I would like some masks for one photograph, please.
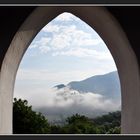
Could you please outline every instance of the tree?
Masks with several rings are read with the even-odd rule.
[[[106,133],[109,134],[120,134],[121,130],[120,127],[113,127],[115,128],[110,128],[108,132]]]
[[[69,134],[67,133],[74,134],[94,134],[99,133],[99,129],[96,127],[94,123],[90,121],[87,117],[77,114],[76,114],[72,116],[67,118],[66,120],[68,124],[67,123],[64,127],[63,125],[62,132],[62,133],[66,133]]]
[[[36,113],[36,112],[32,110],[32,106],[28,106],[28,104],[27,100],[20,100],[22,99],[16,100],[18,99],[14,98],[13,109],[13,133],[16,134],[16,133],[19,134],[42,134],[49,133],[50,131],[50,127],[46,118],[40,113]]]
[[[50,133],[53,134],[62,134],[62,127],[58,125],[51,125],[50,128]]]
[[[80,122],[89,122],[89,120],[86,116],[77,114],[76,114],[72,116],[67,118],[66,121],[67,122],[70,124]]]
[[[97,117],[91,120],[93,121],[93,122],[100,127],[102,126],[103,129],[104,127],[104,131],[103,131],[104,133],[113,134],[120,134],[121,127],[120,129],[121,121],[121,112],[119,111],[115,111],[117,112],[111,112],[105,115],[99,116],[101,117]]]

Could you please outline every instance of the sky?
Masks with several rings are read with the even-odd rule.
[[[48,102],[54,102],[54,95],[58,92],[51,89],[53,87],[59,84],[67,84],[72,81],[79,81],[95,75],[105,74],[117,70],[113,58],[104,42],[100,37],[93,29],[80,19],[70,13],[64,13],[61,14],[54,19],[44,27],[41,30],[34,39],[27,50],[21,62],[17,73],[16,80],[15,84],[14,97],[26,99],[30,102],[29,103],[36,107],[40,107],[49,106]],[[109,107],[112,102],[107,102],[107,107]],[[102,97],[97,95],[98,102]],[[93,94],[89,93],[89,96],[93,96]],[[52,107],[54,107],[54,104],[52,103]],[[55,94],[49,94],[53,92]],[[65,102],[63,106],[64,109]]]

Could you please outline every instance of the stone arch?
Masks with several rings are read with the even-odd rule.
[[[140,82],[139,69],[136,57],[127,38],[125,34],[118,23],[112,15],[103,7],[79,7],[73,6],[75,7],[39,7],[34,10],[31,14],[25,21],[17,32],[12,41],[6,54],[2,64],[0,75],[0,112],[1,110],[0,117],[0,133],[12,133],[12,107],[14,84],[17,70],[21,60],[26,50],[38,32],[49,22],[58,15],[64,12],[69,12],[75,15],[80,18],[94,29],[100,36],[103,39],[111,53],[117,66],[121,84],[122,102],[122,121],[121,125],[122,129],[122,133],[140,133],[140,122],[139,124],[140,111],[138,108],[140,104],[139,100],[140,98]]]

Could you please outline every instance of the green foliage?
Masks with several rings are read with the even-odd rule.
[[[94,119],[91,120],[95,122],[94,123],[103,128],[104,128],[104,133],[115,134],[119,134],[120,132],[121,118],[121,112],[119,111],[115,111],[117,112],[111,112],[105,115],[98,117]]]
[[[110,128],[107,134],[120,134],[121,129],[119,128],[121,127],[116,127],[114,128]]]
[[[120,125],[121,113],[120,111],[115,111],[117,112],[111,112],[105,115],[103,115],[99,117],[97,117],[94,119],[93,120],[95,123],[101,125],[102,124],[111,123],[115,126],[116,125]]]
[[[83,122],[84,123],[89,122],[89,119],[86,117],[82,115],[82,116],[78,114],[76,114],[72,116],[67,118],[66,121],[67,122],[70,124],[76,123],[79,122]]]
[[[53,134],[62,134],[62,127],[58,125],[51,125],[50,128],[50,133]]]
[[[36,112],[32,110],[32,106],[28,106],[28,104],[27,100],[23,100],[19,99],[18,101],[15,97],[13,105],[13,133],[24,134],[40,134],[49,133],[50,129],[49,131],[49,125],[47,119],[40,113],[36,113]]]
[[[67,118],[66,121],[69,123],[65,125],[62,129],[62,133],[66,133],[77,134],[88,134],[97,133],[98,131],[98,130],[94,124],[94,123],[91,122],[87,117],[79,115],[80,114],[76,114],[72,116]]]
[[[121,112],[119,111],[109,113],[100,117],[97,117],[93,119],[89,119],[88,117],[82,115],[76,114],[66,119],[66,124],[62,125],[64,126],[54,125],[50,125],[45,117],[40,113],[36,113],[36,112],[32,110],[32,106],[28,106],[28,104],[27,100],[23,100],[19,99],[18,101],[15,97],[13,105],[13,133],[18,134],[49,134],[47,133],[55,134],[120,134],[120,126]]]

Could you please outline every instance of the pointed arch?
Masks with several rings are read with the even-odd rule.
[[[27,18],[18,31],[14,37],[11,43],[3,61],[0,74],[0,111],[2,112],[0,115],[0,133],[12,133],[12,105],[14,85],[17,70],[21,60],[26,50],[34,38],[41,29],[54,18],[60,14],[64,12],[69,12],[75,15],[81,19],[93,28],[100,36],[104,40],[114,59],[117,66],[121,84],[122,102],[122,133],[140,133],[140,124],[138,120],[140,116],[140,110],[138,109],[139,105],[140,94],[140,82],[139,69],[136,57],[127,38],[125,34],[118,23],[112,15],[103,7],[79,7],[73,6],[75,7],[39,7],[34,10],[31,15]]]

